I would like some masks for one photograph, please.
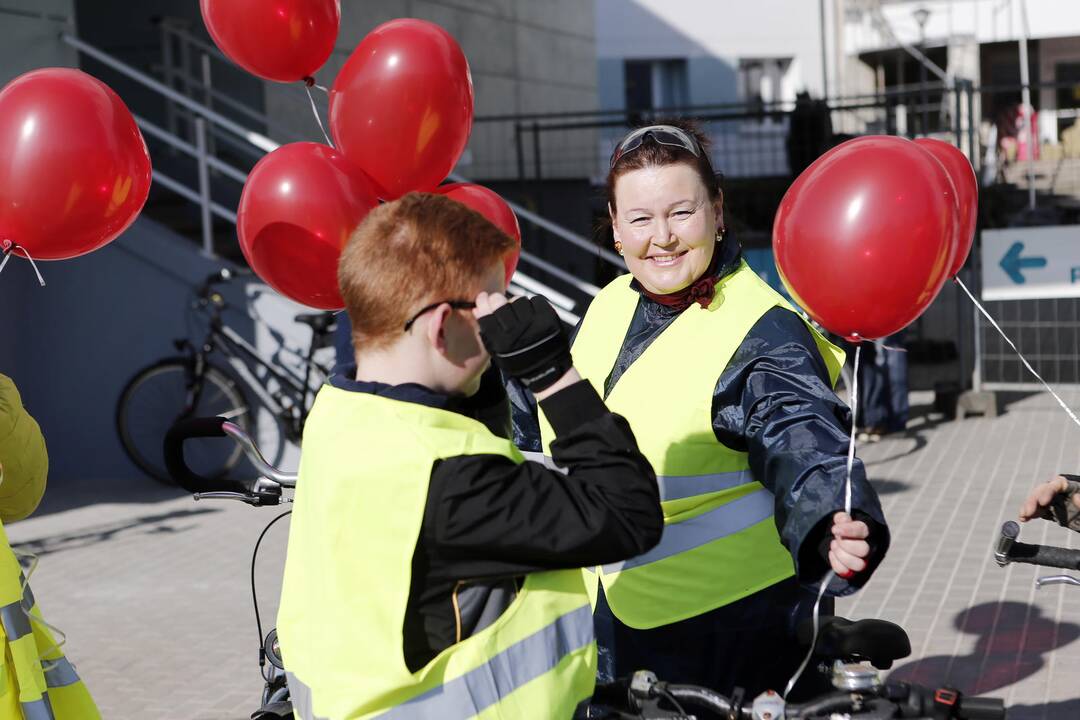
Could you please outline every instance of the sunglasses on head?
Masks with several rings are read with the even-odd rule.
[[[632,130],[619,144],[613,152],[610,161],[610,168],[614,168],[616,164],[623,156],[640,148],[646,139],[650,137],[658,144],[681,148],[686,150],[696,157],[701,157],[701,149],[696,140],[689,134],[680,128],[668,125],[653,125]]]

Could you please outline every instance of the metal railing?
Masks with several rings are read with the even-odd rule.
[[[153,178],[160,186],[199,206],[203,251],[207,256],[215,256],[213,221],[217,217],[235,226],[237,219],[236,212],[213,200],[212,175],[243,185],[248,172],[220,159],[214,152],[214,142],[224,140],[230,144],[244,148],[256,159],[280,147],[280,143],[231,119],[204,103],[93,46],[69,32],[63,32],[60,37],[63,42],[88,57],[161,96],[173,110],[167,117],[176,118],[181,110],[192,118],[194,143],[182,138],[175,129],[162,127],[136,114],[135,121],[146,135],[195,161],[197,182],[192,186],[154,167]],[[594,244],[589,240],[513,202],[508,201],[520,220],[620,268],[624,266],[619,256]],[[577,300],[518,270],[512,281],[513,290],[526,294],[542,294],[551,301],[565,321],[576,324],[580,317],[572,311],[578,306]],[[595,285],[523,249],[520,262],[546,273],[586,296],[593,296],[600,290]],[[269,119],[248,107],[245,114],[270,126]],[[216,93],[209,84],[199,83],[190,86],[208,93]],[[457,182],[469,182],[455,173],[450,179]],[[207,49],[205,42],[199,44],[205,51],[220,54],[215,48]]]

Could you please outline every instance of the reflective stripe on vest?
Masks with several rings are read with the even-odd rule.
[[[35,599],[24,576],[20,573],[19,582],[23,589],[22,599],[0,607],[0,619],[9,642],[16,640],[31,633],[32,628],[28,614],[35,604]]]
[[[60,658],[42,660],[44,676],[48,688],[57,688],[72,685],[80,681],[80,679],[73,666],[65,657],[61,656]]]
[[[727,490],[738,486],[755,482],[749,470],[736,471],[688,476],[657,475],[657,479],[661,501],[681,499]]]
[[[592,611],[590,605],[583,605],[533,634],[512,645],[490,659],[487,663],[376,716],[379,720],[412,720],[418,718],[466,718],[474,716],[503,699],[525,684],[550,671],[567,655],[588,645],[593,641]],[[311,689],[291,673],[286,673],[294,712],[302,720],[324,720],[313,713],[311,701]]]
[[[532,680],[553,669],[568,654],[586,646],[593,641],[593,626],[591,606],[583,605],[535,633],[512,645],[490,659],[487,663],[375,717],[385,720],[404,720],[414,718],[465,718],[477,715]]]
[[[643,554],[622,562],[602,566],[604,573],[613,573],[644,565],[673,556],[746,529],[773,516],[774,496],[767,490],[761,489],[725,504],[713,510],[684,521],[665,525],[661,540],[653,549]]]
[[[41,699],[32,702],[20,703],[20,709],[21,709],[25,720],[54,720],[54,716],[51,704],[47,695],[43,695]]]

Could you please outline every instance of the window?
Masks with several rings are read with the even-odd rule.
[[[741,99],[749,105],[760,107],[766,104],[770,104],[789,99],[789,80],[787,76],[792,64],[792,58],[756,58],[752,59],[739,59],[739,90]]]
[[[689,98],[687,78],[687,64],[685,59],[667,59],[663,60],[625,60],[624,68],[625,106],[627,110],[636,111],[684,107],[689,104]]]

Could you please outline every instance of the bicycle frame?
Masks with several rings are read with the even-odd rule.
[[[296,442],[302,434],[303,422],[317,391],[310,386],[314,369],[326,377],[329,373],[327,369],[314,361],[316,346],[314,338],[303,361],[304,372],[302,377],[286,368],[276,367],[272,359],[267,357],[221,320],[219,307],[209,311],[210,325],[207,335],[198,349],[191,348],[195,364],[194,373],[197,378],[201,377],[202,366],[215,351],[220,351],[231,368],[256,397],[259,403],[277,417],[281,421],[288,439]],[[278,384],[277,398],[266,386],[271,379]],[[279,401],[278,397],[288,397],[290,401],[287,405]],[[266,374],[262,379],[256,374],[260,369]],[[196,393],[201,391],[201,387],[196,387]]]

